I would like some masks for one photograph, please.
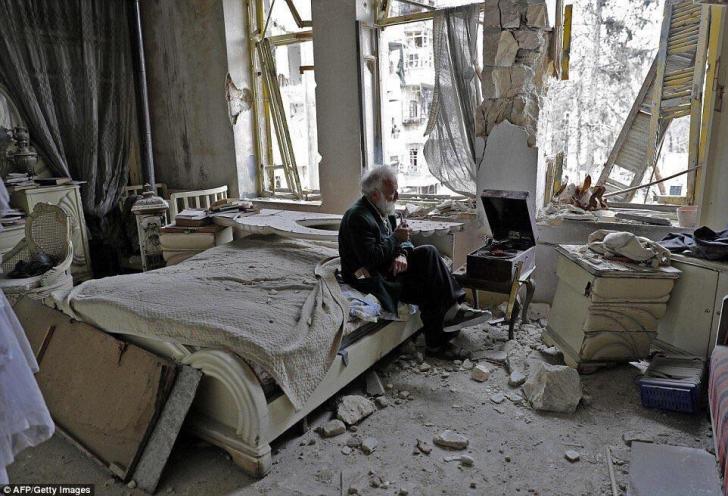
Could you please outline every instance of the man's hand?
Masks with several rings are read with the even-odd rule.
[[[400,243],[406,241],[410,239],[411,229],[406,225],[399,225],[394,232],[395,237]]]
[[[408,266],[407,260],[404,255],[400,255],[394,259],[390,268],[391,272],[392,272],[393,276],[398,276],[397,275],[406,271]]]

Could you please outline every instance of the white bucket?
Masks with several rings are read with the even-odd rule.
[[[699,214],[699,206],[684,206],[678,208],[677,211],[678,223],[680,227],[690,228],[693,227],[697,227]]]

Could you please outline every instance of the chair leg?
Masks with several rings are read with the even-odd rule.
[[[536,289],[535,282],[531,276],[525,281],[526,289],[526,295],[523,306],[522,315],[522,322],[527,322],[527,314],[528,310],[533,298]]]
[[[514,339],[514,330],[515,324],[518,318],[520,304],[517,297],[514,303],[513,309],[509,323],[508,336],[510,341]]]

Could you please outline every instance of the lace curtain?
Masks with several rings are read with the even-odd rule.
[[[477,145],[475,135],[475,110],[481,102],[480,82],[476,72],[477,60],[477,34],[480,6],[475,5],[443,10],[435,12],[433,28],[433,40],[435,75],[433,99],[425,135],[428,136],[423,152],[430,171],[441,183],[453,191],[469,197],[476,196],[476,179],[483,153]]]
[[[0,83],[7,89],[29,129],[31,141],[55,176],[65,176],[88,182],[81,189],[84,208],[91,226],[104,228],[106,215],[115,208],[119,196],[128,176],[128,158],[135,114],[132,58],[130,44],[128,2],[121,0],[0,0]]]

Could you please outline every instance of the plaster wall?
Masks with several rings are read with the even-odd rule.
[[[241,115],[235,128],[230,125],[224,89],[225,75],[229,72],[240,88],[246,86],[247,62],[245,49],[243,3],[229,0],[155,0],[142,3],[142,18],[145,40],[154,157],[157,180],[166,183],[170,189],[199,189],[228,185],[232,196],[255,192],[251,118],[250,111]]]
[[[714,229],[724,229],[728,223],[728,170],[728,104],[725,90],[728,86],[728,64],[722,62],[719,66],[717,86],[718,90],[722,92],[718,97],[721,104],[713,113],[713,124],[711,130],[708,155],[706,163],[707,167],[702,201],[701,216],[701,224],[706,225]],[[728,9],[724,9],[724,15],[721,57],[720,61],[728,61],[728,38],[725,34],[726,28],[726,16]]]
[[[320,188],[323,203],[320,211],[332,213],[343,213],[360,195],[359,183],[362,171],[362,155],[361,102],[359,94],[359,58],[357,52],[357,42],[358,32],[355,20],[365,12],[362,0],[312,0],[314,43],[314,57],[316,84],[317,120],[319,153],[322,157],[319,167]]]

